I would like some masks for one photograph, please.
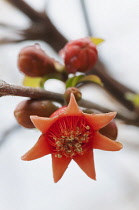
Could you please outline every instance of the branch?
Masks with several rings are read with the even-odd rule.
[[[133,90],[122,84],[116,80],[111,77],[107,72],[107,70],[103,63],[99,60],[96,66],[89,74],[95,74],[99,76],[104,84],[104,88],[114,97],[123,105],[128,109],[132,111],[135,110],[134,104],[130,101],[125,98],[125,94],[128,92],[135,94],[137,93],[133,91]]]
[[[50,100],[58,102],[62,104],[64,104],[64,99],[63,94],[55,93],[41,89],[42,88],[34,88],[19,86],[11,85],[1,80],[0,81],[0,96],[8,96],[12,95],[17,96],[28,97],[34,99],[43,99]],[[108,109],[97,104],[83,99],[82,98],[79,102],[79,106],[86,108],[95,109],[101,112],[105,112],[104,113],[108,112],[112,112],[112,110]],[[133,125],[139,126],[139,119],[137,118],[128,118],[125,116],[118,113],[117,115],[117,119],[123,120],[125,123]]]
[[[29,97],[33,99],[43,99],[52,100],[62,103],[64,103],[63,95],[58,93],[54,93],[49,91],[46,91],[40,88],[35,88],[19,86],[7,84],[7,83],[1,80],[0,81],[0,96],[5,96],[12,95],[16,96]]]
[[[34,22],[38,22],[42,21],[42,14],[38,12],[35,10],[25,2],[22,0],[6,0],[25,14],[29,18]]]
[[[56,53],[57,52],[67,43],[67,39],[58,31],[51,21],[47,15],[47,14],[40,12],[38,12],[22,0],[6,0],[22,12],[31,20],[32,24],[30,28],[22,31],[25,37],[25,40],[42,40],[46,42],[55,49]]]
[[[92,36],[93,33],[92,32],[91,24],[90,23],[88,14],[85,1],[84,0],[80,0],[80,3],[82,10],[85,22],[87,31],[88,32],[88,36]]]

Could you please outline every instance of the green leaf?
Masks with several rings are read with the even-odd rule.
[[[78,83],[76,84],[88,82],[92,82],[97,84],[101,86],[103,86],[103,84],[101,80],[98,76],[94,75],[89,75],[82,77],[79,81],[78,79]]]
[[[25,76],[25,77],[23,81],[23,85],[25,86],[32,87],[43,87],[45,81],[44,78],[40,77],[31,77]]]
[[[69,78],[66,82],[66,88],[73,87],[75,87],[80,79],[84,77],[84,75],[78,75],[80,76],[76,76]]]
[[[31,77],[25,76],[24,81],[23,79],[23,84],[24,86],[35,87],[39,87],[43,88],[44,87],[44,83],[49,79],[55,79],[62,80],[62,76],[61,73],[58,72],[56,73],[51,74],[51,73],[44,77]]]
[[[139,107],[139,94],[134,94],[130,92],[128,92],[125,94],[125,98],[130,101],[137,107]]]
[[[101,43],[105,41],[104,39],[92,37],[89,37],[91,40],[95,45],[99,45]]]

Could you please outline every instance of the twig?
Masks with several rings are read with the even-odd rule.
[[[17,8],[29,17],[32,21],[37,22],[43,21],[42,20],[42,14],[36,11],[25,2],[22,0],[7,0],[7,1]]]
[[[43,12],[38,12],[35,10],[25,2],[22,0],[6,0],[13,5],[26,15],[31,21],[31,26],[29,29],[23,30],[24,35],[26,40],[42,40],[46,42],[54,48],[57,53],[67,42],[67,39],[60,33],[52,23],[48,16]]]
[[[22,39],[17,39],[5,38],[1,38],[0,41],[0,45],[6,44],[17,43],[21,42],[27,40],[25,39],[24,39],[20,38]]]
[[[96,66],[89,74],[95,74],[99,76],[104,84],[104,88],[114,97],[123,105],[128,109],[132,111],[135,110],[134,104],[130,101],[125,98],[125,94],[128,92],[135,94],[136,94],[136,92],[124,85],[119,82],[111,77],[107,72],[106,68],[101,61],[99,61]]]
[[[85,21],[88,34],[88,36],[92,36],[92,30],[89,19],[86,6],[85,1],[86,0],[80,0],[81,5],[84,17],[84,19]]]
[[[63,94],[55,93],[41,89],[42,88],[34,88],[19,86],[11,85],[1,80],[0,81],[0,96],[5,96],[12,95],[17,96],[28,97],[34,99],[41,99],[52,100],[64,104],[64,99]],[[79,106],[87,108],[95,109],[101,112],[107,113],[105,112],[110,112],[113,110],[108,109],[97,104],[83,99],[82,98],[79,102]],[[139,126],[139,120],[138,118],[132,119],[134,118],[129,118],[125,116],[118,113],[117,116],[117,118],[123,120],[125,123],[133,125]]]
[[[54,93],[49,91],[46,91],[40,88],[34,88],[19,86],[12,85],[8,84],[5,82],[1,80],[0,81],[0,96],[5,96],[12,95],[16,96],[29,97],[33,99],[43,99],[52,100],[62,103],[64,103],[63,95],[58,93]]]

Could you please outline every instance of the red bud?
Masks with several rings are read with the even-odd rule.
[[[55,72],[54,61],[54,60],[47,55],[40,47],[39,44],[34,44],[36,45],[26,47],[22,49],[19,55],[18,60],[18,66],[20,71],[26,75],[32,77],[42,77],[49,73],[51,73]]]
[[[31,114],[32,115],[36,115],[42,117],[48,117],[54,112],[58,109],[51,101],[45,100],[38,101],[36,100],[27,100],[19,103],[14,112],[15,117],[19,124],[23,126],[23,127],[30,128],[34,128],[34,126],[30,119]]]
[[[68,72],[71,73],[76,73],[76,71],[82,72],[86,72],[92,69],[94,66],[97,60],[97,55],[98,55],[97,51],[96,46],[89,38],[82,38],[84,39],[80,39],[68,42],[65,46],[60,52],[61,55],[64,59],[65,64]]]
[[[114,121],[113,119],[110,123],[101,129],[100,128],[100,133],[113,140],[116,140],[118,134],[118,130],[115,122]]]

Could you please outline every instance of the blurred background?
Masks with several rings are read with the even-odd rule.
[[[40,134],[38,130],[31,130],[20,127],[18,127],[13,115],[14,110],[18,103],[24,99],[20,97],[10,96],[0,98],[0,108],[1,112],[0,117],[0,210],[7,210],[85,210],[139,210],[139,129],[134,126],[129,126],[118,123],[119,132],[118,139],[124,146],[123,150],[119,152],[108,152],[95,150],[95,157],[97,181],[93,181],[86,176],[74,162],[70,164],[62,179],[56,184],[53,183],[51,168],[51,156],[46,156],[37,160],[29,162],[24,162],[19,159],[37,140]],[[93,36],[102,38],[106,41],[98,47],[99,55],[107,67],[111,75],[119,81],[138,92],[139,90],[139,84],[138,80],[139,74],[139,61],[138,57],[139,41],[139,0],[134,0],[130,1],[124,0],[88,0],[84,0],[93,34]],[[80,0],[26,0],[32,7],[39,11],[45,10],[54,24],[58,29],[68,40],[81,38],[88,35]],[[0,79],[1,79],[11,84],[22,85],[23,76],[19,71],[17,67],[17,58],[18,54],[23,47],[38,42],[45,51],[52,57],[59,59],[57,55],[51,47],[42,41],[27,41],[17,44],[12,44],[0,45]],[[21,29],[25,28],[29,25],[29,21],[27,17],[8,3],[6,0],[0,0],[0,23],[4,22]],[[104,103],[115,111],[113,101],[110,100],[107,94],[101,93],[98,95],[99,90],[90,84],[81,88],[84,99],[88,99],[101,104]],[[58,92],[63,93],[65,88],[63,83],[50,81],[46,85],[46,89]],[[16,37],[17,35],[3,27],[0,27],[0,37]]]

